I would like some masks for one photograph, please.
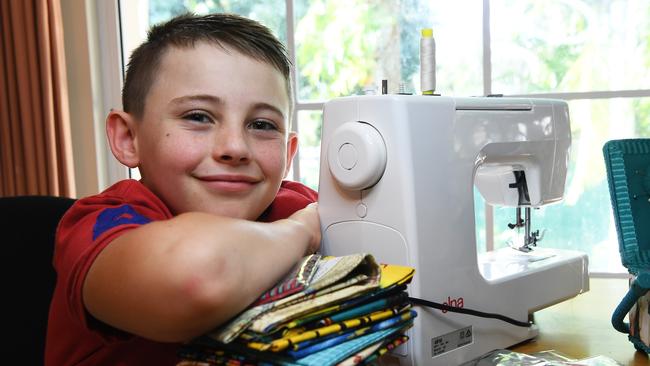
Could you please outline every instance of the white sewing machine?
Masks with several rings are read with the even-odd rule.
[[[554,100],[476,97],[460,98],[433,96],[379,95],[338,98],[325,104],[323,120],[319,199],[324,254],[340,255],[363,252],[372,253],[379,262],[412,266],[417,270],[409,289],[410,296],[453,306],[500,314],[526,323],[533,312],[557,303],[588,290],[588,257],[575,251],[534,248],[540,238],[538,232],[531,232],[530,208],[560,201],[564,191],[571,136],[566,102]],[[476,358],[494,349],[505,348],[537,336],[537,327],[519,327],[500,320],[477,317],[419,306],[418,313],[407,347],[397,352],[401,365],[457,365]],[[514,225],[525,227],[525,236],[519,250],[509,248],[478,254],[475,231],[475,208],[473,194],[474,184],[489,204],[519,208],[526,212],[526,221],[517,219]]]

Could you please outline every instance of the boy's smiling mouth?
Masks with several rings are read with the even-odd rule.
[[[246,175],[232,174],[216,174],[214,175],[210,175],[194,176],[200,181],[206,185],[211,189],[233,193],[251,190],[256,184],[260,182],[260,179]]]

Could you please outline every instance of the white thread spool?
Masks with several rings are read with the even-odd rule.
[[[436,66],[435,53],[435,42],[433,36],[432,28],[426,28],[421,30],[420,51],[420,63],[421,67],[420,74],[420,81],[422,94],[427,94],[429,95],[434,94],[436,87],[436,79],[435,70]]]

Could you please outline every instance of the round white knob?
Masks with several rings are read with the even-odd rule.
[[[351,190],[362,190],[370,187],[377,183],[381,178],[385,169],[387,156],[385,144],[381,134],[370,124],[362,122],[347,122],[338,127],[334,132],[328,146],[327,156],[329,169],[333,177],[343,188]]]
[[[348,143],[344,143],[339,149],[338,156],[341,167],[347,170],[351,170],[356,165],[357,161],[357,153],[356,149],[353,144]]]

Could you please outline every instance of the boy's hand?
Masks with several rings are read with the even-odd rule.
[[[305,254],[311,254],[315,252],[320,248],[321,240],[320,220],[317,209],[318,207],[317,203],[311,203],[304,208],[296,212],[287,219],[295,221],[303,225],[310,237],[309,243]]]

